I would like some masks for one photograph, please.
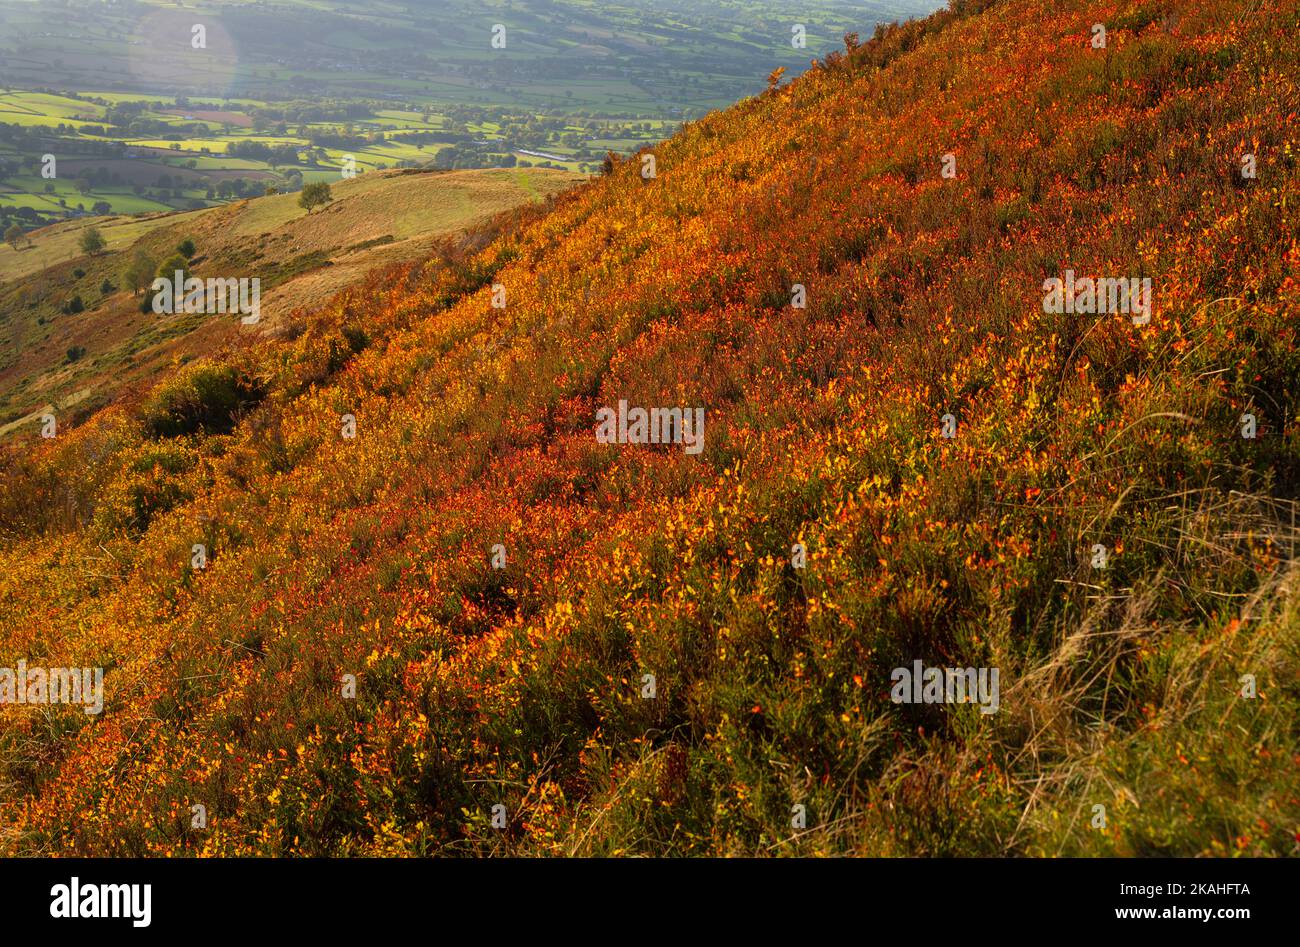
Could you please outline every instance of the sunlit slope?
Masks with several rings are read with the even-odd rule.
[[[0,436],[31,426],[47,408],[84,415],[87,406],[100,406],[116,397],[125,385],[150,381],[175,360],[263,342],[264,334],[293,331],[289,317],[296,310],[313,310],[376,267],[427,256],[436,242],[584,179],[579,175],[540,169],[507,169],[475,171],[369,173],[334,183],[331,203],[308,214],[298,203],[298,194],[272,195],[200,211],[139,218],[89,219],[34,231],[30,245],[0,250]],[[259,278],[261,318],[255,330],[226,318],[160,316],[140,310],[141,297],[132,293],[122,274],[138,252],[159,264],[186,238],[197,246],[194,274],[200,278]],[[108,251],[88,257],[78,243],[91,226],[101,229]],[[82,300],[83,312],[65,312],[73,298]],[[74,361],[67,355],[74,346],[85,351]]]
[[[783,87],[692,125],[654,152],[654,177],[641,157],[517,220],[481,250],[472,243],[375,279],[329,304],[298,335],[176,371],[135,408],[111,408],[49,443],[26,439],[0,482],[0,667],[19,659],[107,667],[105,711],[0,709],[5,848],[26,853],[1288,854],[1300,825],[1295,773],[1298,628],[1291,592],[1296,472],[1297,6],[1216,0],[1112,3],[1009,0],[891,31]],[[598,443],[596,412],[620,405],[704,409],[704,447]],[[998,708],[891,701],[891,674],[914,664],[999,669]],[[1152,280],[1152,316],[1044,312],[1044,281],[1066,274]]]

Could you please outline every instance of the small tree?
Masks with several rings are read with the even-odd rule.
[[[13,224],[4,232],[4,239],[15,251],[18,249],[20,241],[24,238],[24,230],[18,224]]]
[[[180,271],[182,282],[188,277],[189,261],[178,252],[163,261],[157,269],[156,276],[170,280],[174,278],[176,271]]]
[[[105,242],[101,233],[97,227],[88,227],[83,233],[79,241],[80,248],[86,253],[90,255],[96,255],[102,251],[105,247]]]
[[[315,182],[304,186],[300,194],[298,204],[309,212],[316,206],[325,204],[331,201],[332,197],[329,186],[326,182]]]
[[[188,260],[193,258],[196,252],[196,245],[192,239],[186,238],[176,247],[176,251]]]
[[[138,294],[143,288],[151,283],[151,279],[155,271],[154,262],[141,250],[137,250],[131,262],[123,272],[123,281],[131,290],[133,295]]]

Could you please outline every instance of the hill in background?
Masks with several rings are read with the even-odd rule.
[[[67,0],[0,0],[0,234],[87,214],[127,214],[200,208],[278,188],[282,193],[356,169],[538,167],[597,173],[608,149],[623,154],[670,136],[682,122],[755,93],[775,65],[802,72],[812,58],[837,47],[846,32],[868,33],[880,23],[933,11],[940,0],[805,0],[797,10],[774,0],[667,0],[623,5],[572,0],[435,0],[398,4],[370,0],[206,0],[190,5],[129,0],[89,4]]]
[[[208,0],[180,6],[161,0],[120,0],[114,4],[89,5],[66,0],[0,0],[0,46],[8,46],[0,66],[0,82],[22,87],[157,93],[161,89],[189,95],[285,99],[309,96],[318,100],[362,98],[488,107],[508,105],[524,109],[589,109],[607,114],[667,115],[697,108],[706,111],[751,93],[774,64],[803,69],[811,58],[834,48],[845,31],[933,12],[940,0],[806,0],[795,9],[777,0],[662,0],[592,3],[585,0],[416,0],[408,3],[332,0]],[[197,50],[189,43],[194,23],[205,25],[205,50]],[[806,46],[791,43],[794,25],[804,27]],[[494,26],[505,27],[504,47],[492,46]]]
[[[80,416],[111,401],[123,386],[151,380],[175,362],[259,342],[267,332],[292,332],[291,313],[320,307],[341,288],[361,280],[370,269],[429,255],[435,245],[526,202],[536,201],[584,179],[582,175],[536,168],[494,171],[424,172],[374,172],[334,183],[332,202],[310,214],[299,206],[297,194],[273,195],[191,213],[81,220],[55,225],[30,234],[30,246],[0,248],[0,435],[11,434],[51,408]],[[261,320],[255,328],[241,327],[237,319],[204,315],[158,315],[140,310],[141,295],[132,292],[123,275],[138,253],[159,265],[186,239],[194,242],[193,276],[256,277],[261,281]],[[107,251],[88,256],[79,245],[88,227],[100,229]]]

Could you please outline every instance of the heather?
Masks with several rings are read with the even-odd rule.
[[[0,707],[0,852],[30,854],[1286,855],[1300,838],[1295,523],[1297,480],[1297,6],[1228,0],[1125,2],[975,1],[845,46],[799,79],[700,120],[656,148],[653,178],[636,155],[594,181],[443,244],[432,258],[372,276],[274,338],[234,344],[44,442],[34,435],[6,450],[0,490],[0,661],[106,667],[104,713]],[[914,662],[1000,668],[1000,710],[892,703],[889,671]],[[1152,319],[1043,311],[1043,282],[1067,271],[1152,280]],[[598,442],[596,411],[619,404],[704,407],[705,447]],[[1105,49],[1090,45],[1094,22],[1107,25]],[[206,806],[208,827],[191,828],[193,804]]]

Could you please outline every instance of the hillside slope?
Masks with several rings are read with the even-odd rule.
[[[337,291],[362,279],[370,269],[427,256],[438,242],[529,201],[535,201],[584,179],[581,175],[538,169],[442,172],[404,171],[368,173],[333,184],[333,201],[311,214],[299,207],[297,193],[261,197],[199,211],[141,217],[95,218],[59,224],[31,233],[30,246],[0,248],[0,437],[28,424],[34,430],[46,409],[82,416],[116,398],[124,387],[153,382],[175,362],[264,341],[265,334],[292,331],[292,312],[319,308]],[[254,277],[261,279],[261,322],[250,329],[231,319],[160,316],[140,310],[141,297],[133,293],[122,275],[137,253],[158,264],[185,238],[196,244],[193,274],[201,278]],[[107,252],[87,256],[78,245],[90,225],[101,229]],[[72,299],[81,300],[83,312],[66,312]]]
[[[524,209],[488,247],[397,269],[339,296],[294,336],[179,370],[136,407],[111,407],[47,443],[32,436],[9,453],[0,492],[0,662],[106,667],[104,713],[0,707],[0,847],[14,853],[165,854],[1290,854],[1296,845],[1300,624],[1293,595],[1297,461],[1297,4],[1226,0],[971,2],[848,49],[794,82],[694,124],[655,150],[653,178],[639,158],[541,208]],[[999,670],[999,707],[892,702],[892,672],[915,663]],[[1047,311],[1045,281],[1068,274],[1152,280],[1150,319]],[[703,446],[598,442],[596,412],[620,405],[704,409]]]

